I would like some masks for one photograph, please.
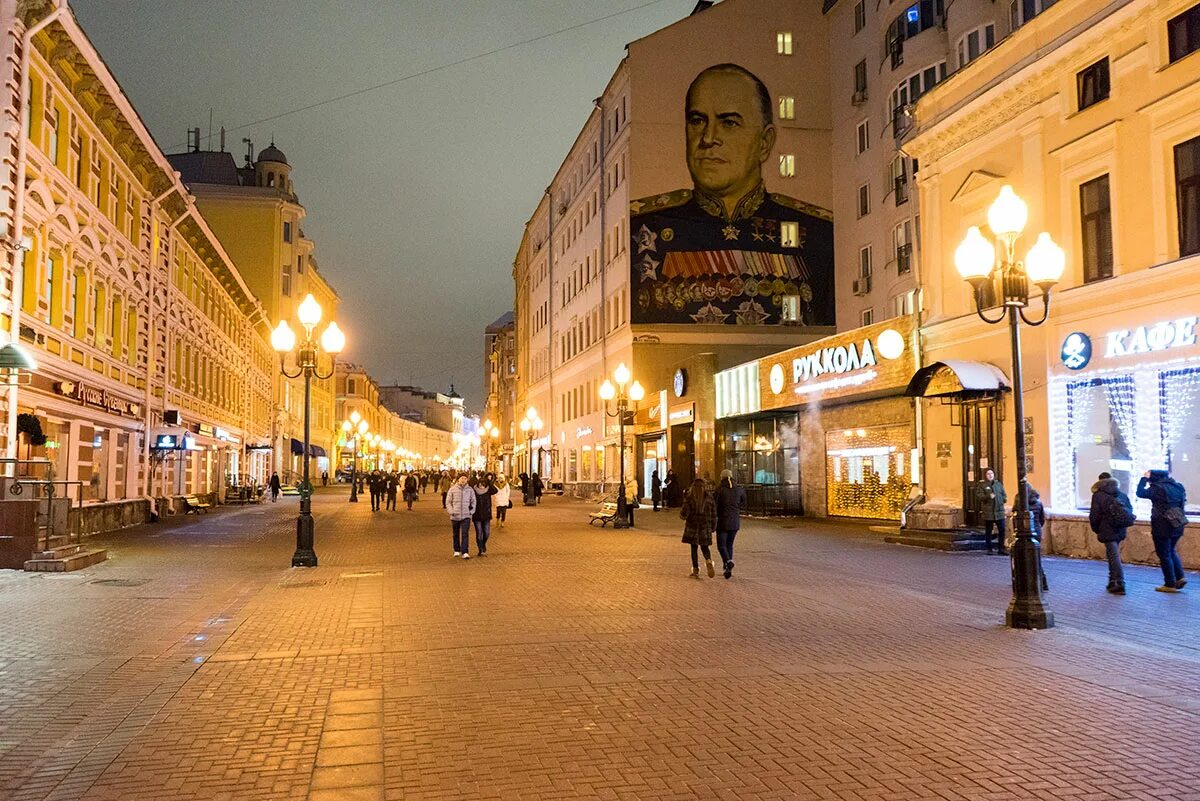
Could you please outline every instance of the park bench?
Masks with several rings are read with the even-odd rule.
[[[183,498],[184,512],[186,514],[206,512],[211,508],[211,504],[203,501],[197,496],[187,496]]]
[[[616,502],[606,502],[601,505],[600,510],[589,513],[589,525],[597,521],[601,522],[603,528],[617,516],[618,506]]]

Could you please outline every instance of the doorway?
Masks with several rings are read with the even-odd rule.
[[[670,469],[674,472],[681,492],[686,492],[693,482],[695,477],[695,459],[694,426],[693,422],[671,426],[670,432],[671,451],[670,464]]]
[[[962,433],[963,473],[963,499],[964,521],[967,526],[982,526],[981,501],[976,488],[987,469],[992,469],[998,478],[1003,476],[1003,457],[1000,425],[1003,421],[1002,407],[999,399],[992,398],[984,401],[965,401],[957,403]]]

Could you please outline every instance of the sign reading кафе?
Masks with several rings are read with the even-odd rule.
[[[761,409],[783,408],[813,402],[824,402],[853,396],[883,394],[903,390],[916,370],[912,347],[913,322],[911,317],[904,316],[819,340],[758,360]]]

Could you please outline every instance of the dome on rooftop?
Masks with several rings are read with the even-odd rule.
[[[259,153],[257,158],[257,162],[274,162],[287,165],[288,162],[285,154],[275,146],[273,140],[270,145]]]

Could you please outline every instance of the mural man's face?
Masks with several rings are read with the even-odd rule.
[[[729,72],[713,72],[705,75],[694,85],[687,100],[686,119],[687,160],[690,173],[697,187],[714,196],[740,198],[761,181],[761,164],[770,156],[776,137],[774,125],[764,126],[754,83],[743,75]]]

